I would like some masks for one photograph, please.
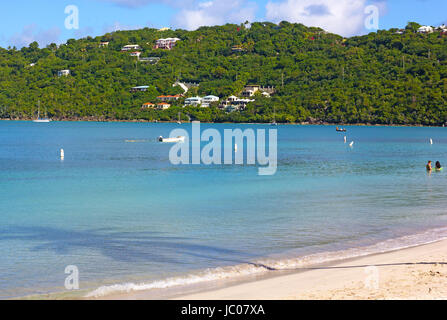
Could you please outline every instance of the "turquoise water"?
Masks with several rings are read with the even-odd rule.
[[[348,142],[355,141],[353,149],[343,142],[343,136],[330,126],[278,126],[278,170],[274,176],[258,176],[256,166],[224,165],[201,165],[173,166],[167,156],[172,145],[157,143],[156,136],[168,136],[176,124],[70,122],[55,122],[48,124],[0,121],[0,299],[42,293],[64,291],[65,267],[73,264],[79,268],[81,289],[91,291],[101,286],[124,284],[138,290],[131,283],[142,284],[141,288],[155,288],[264,270],[249,263],[253,262],[289,268],[303,262],[302,258],[318,254],[318,261],[331,258],[330,252],[348,252],[356,256],[373,250],[380,251],[435,240],[446,236],[447,172],[427,174],[424,167],[428,160],[447,162],[447,130],[443,128],[348,127]],[[273,129],[265,125],[202,124],[202,129],[213,128],[220,130],[236,128]],[[60,161],[59,148],[65,149],[65,159]],[[190,129],[191,125],[183,124],[182,128]],[[122,290],[125,286],[107,288]],[[428,144],[431,137],[435,144]]]

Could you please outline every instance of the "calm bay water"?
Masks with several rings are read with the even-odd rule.
[[[0,298],[13,297],[64,290],[65,266],[76,265],[80,270],[81,289],[93,290],[103,285],[136,282],[145,283],[148,289],[157,280],[195,274],[199,280],[202,271],[209,267],[206,276],[227,270],[218,267],[245,265],[250,262],[274,263],[286,259],[354,248],[369,248],[379,242],[378,251],[435,240],[447,235],[443,227],[447,226],[447,172],[427,174],[424,167],[428,160],[447,162],[447,130],[442,128],[348,127],[348,142],[355,141],[353,149],[343,142],[343,135],[330,126],[289,126],[202,124],[202,129],[214,128],[220,131],[233,128],[278,129],[278,172],[272,176],[257,176],[257,166],[219,165],[173,166],[167,156],[172,145],[157,143],[156,136],[168,136],[176,124],[67,122],[45,124],[0,121]],[[65,148],[65,161],[59,159],[59,148]],[[167,282],[157,282],[158,287],[168,286]],[[417,234],[410,242],[404,236]],[[182,128],[192,129],[189,124],[182,124]],[[382,242],[388,239],[398,239],[393,242]],[[428,144],[431,137],[435,144]]]

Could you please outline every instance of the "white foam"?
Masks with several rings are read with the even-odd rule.
[[[274,270],[296,270],[300,268],[310,267],[318,264],[332,262],[374,254],[388,252],[434,242],[445,239],[447,239],[447,227],[441,228],[433,229],[417,234],[405,236],[399,238],[386,240],[370,246],[355,248],[344,250],[311,254],[304,256],[294,258],[282,259],[261,259],[251,264],[242,264],[233,266],[208,269],[196,273],[178,277],[174,277],[152,282],[135,284],[136,283],[126,283],[100,287],[86,295],[87,298],[95,297],[96,298],[119,293],[128,293],[134,291],[144,291],[196,284],[206,282],[227,279],[232,279],[245,276],[265,274]]]

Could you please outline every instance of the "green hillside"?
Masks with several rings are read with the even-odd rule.
[[[145,29],[110,33],[101,37],[72,40],[58,47],[53,44],[41,49],[34,43],[20,50],[14,48],[0,49],[0,118],[26,119],[35,118],[38,100],[53,119],[142,120],[177,120],[178,112],[182,110],[182,116],[202,121],[271,122],[275,109],[277,122],[306,122],[444,125],[447,121],[447,35],[437,31],[431,34],[416,33],[417,24],[411,22],[403,34],[396,33],[396,29],[345,39],[317,28],[308,28],[300,24],[283,22],[278,25],[271,23],[254,23],[250,26],[229,24],[215,27],[203,27],[195,31]],[[256,101],[249,104],[245,110],[228,113],[214,105],[209,108],[192,107],[182,108],[184,97],[167,110],[142,110],[142,104],[148,102],[156,103],[159,95],[184,93],[181,88],[171,86],[176,81],[200,83],[199,87],[190,90],[186,96],[215,95],[223,99],[231,95],[239,95],[247,83],[275,87],[276,93],[269,98],[256,94]],[[120,52],[122,47],[128,44],[141,45],[141,57],[161,57],[158,63],[139,62],[127,52]],[[177,37],[181,39],[172,50],[152,49],[157,38]],[[130,87],[148,85],[147,92],[130,92]],[[57,72],[63,69],[71,70],[70,76],[58,77]],[[231,50],[237,44],[243,49],[240,53]],[[99,47],[101,41],[109,42],[108,47]]]

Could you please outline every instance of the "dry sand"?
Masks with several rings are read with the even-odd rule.
[[[211,299],[223,300],[228,299],[250,299],[257,300],[272,299],[276,300],[281,299],[396,299],[447,299],[447,239],[438,242],[406,249],[354,259],[322,268],[248,283],[244,283],[221,289],[183,296],[178,299],[190,299],[194,300]]]
[[[153,290],[146,292],[142,291],[103,297],[100,299],[163,299],[170,298],[184,300],[303,300],[311,299],[323,300],[334,299],[339,300],[354,299],[447,299],[447,239],[438,242],[395,251],[352,259],[326,266],[312,269],[299,270],[295,273],[264,278],[255,281],[241,282],[228,286],[215,289],[208,283],[208,290],[184,295],[161,295]]]

